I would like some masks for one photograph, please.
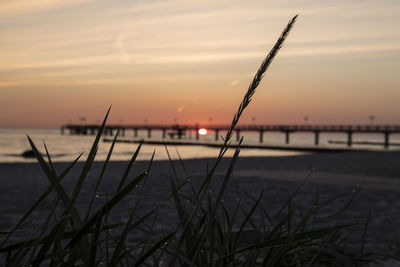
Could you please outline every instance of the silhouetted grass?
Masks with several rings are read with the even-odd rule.
[[[332,225],[320,228],[315,226],[317,214],[321,206],[328,205],[336,199],[320,204],[317,193],[314,202],[304,213],[294,199],[301,186],[289,197],[276,214],[272,214],[260,205],[265,192],[261,191],[249,210],[243,208],[243,199],[239,198],[232,209],[228,209],[224,203],[223,198],[232,176],[233,170],[240,153],[240,140],[219,187],[214,194],[215,189],[212,185],[216,170],[227,151],[233,131],[265,73],[295,23],[297,15],[289,23],[270,52],[262,63],[250,85],[234,117],[224,140],[224,145],[214,163],[208,170],[199,186],[194,186],[182,160],[178,161],[186,172],[185,180],[181,178],[176,170],[175,161],[170,160],[171,165],[170,180],[171,193],[164,199],[160,199],[158,205],[148,210],[141,210],[140,204],[143,200],[143,190],[150,175],[154,153],[146,170],[129,179],[129,175],[142,146],[140,144],[128,163],[120,181],[115,181],[115,192],[106,195],[106,200],[99,208],[92,204],[98,196],[98,190],[106,172],[118,134],[115,137],[83,215],[76,208],[77,199],[90,172],[96,155],[100,139],[110,110],[106,115],[71,194],[67,193],[61,183],[64,178],[76,164],[81,155],[58,176],[46,147],[47,162],[39,152],[32,140],[28,138],[39,164],[50,184],[47,188],[15,226],[8,233],[3,233],[0,249],[1,258],[6,266],[156,266],[313,266],[317,265],[338,266],[353,266],[358,263],[372,260],[364,251],[363,240],[360,251],[351,254],[344,250],[345,236],[351,228],[358,227],[359,223],[345,224],[341,215],[345,213],[348,204],[337,214],[332,214],[337,220]],[[26,223],[28,218],[54,191],[57,198],[40,230],[31,232],[32,236],[15,243],[10,243],[11,237]],[[178,225],[170,225],[170,231],[163,234],[153,228],[158,218],[158,213],[164,204],[173,201],[179,220]],[[125,222],[110,222],[110,214],[117,205],[133,191],[137,196],[136,201],[126,208],[129,212]],[[184,194],[182,189],[189,186],[191,195]],[[258,221],[253,220],[255,213],[259,215]],[[361,240],[365,239],[365,229]]]

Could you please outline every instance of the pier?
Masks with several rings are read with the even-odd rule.
[[[285,140],[286,144],[290,144],[290,138],[291,134],[301,132],[310,132],[314,134],[314,145],[319,146],[320,135],[324,133],[345,133],[347,136],[347,146],[350,147],[353,145],[353,135],[356,133],[374,133],[382,134],[383,138],[383,147],[388,148],[390,144],[390,135],[396,133],[400,133],[400,125],[239,125],[235,128],[236,140],[239,141],[241,132],[255,132],[259,133],[259,142],[263,144],[264,132],[280,132],[285,134]],[[158,130],[162,132],[162,138],[167,138],[167,136],[172,139],[176,138],[181,139],[185,137],[191,140],[193,131],[196,140],[199,140],[199,129],[203,128],[210,132],[214,132],[216,141],[220,140],[220,133],[229,130],[229,125],[187,125],[183,124],[165,125],[155,125],[139,124],[135,125],[106,125],[104,129],[104,135],[114,135],[118,129],[121,136],[125,136],[127,130],[133,131],[133,137],[138,137],[138,131],[146,131],[149,139],[153,130]],[[101,126],[97,124],[68,124],[61,127],[61,133],[63,134],[67,131],[72,135],[95,135]]]

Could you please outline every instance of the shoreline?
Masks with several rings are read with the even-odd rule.
[[[245,144],[241,144],[240,149],[249,149],[272,150],[286,151],[301,152],[358,152],[381,151],[376,149],[357,147],[336,147],[312,145],[308,146],[284,145],[269,145]],[[163,140],[161,141],[140,139],[136,140],[118,139],[117,138],[116,143],[140,144],[149,145],[162,145],[185,146],[199,146],[215,148],[220,148],[224,145],[221,143],[208,142],[178,141],[167,141]],[[374,142],[357,142],[357,141],[353,144],[374,145],[384,145],[384,143]],[[113,142],[113,139],[105,138],[104,137],[103,142],[108,143]],[[228,144],[228,148],[233,149],[237,148],[237,144],[230,145]],[[346,142],[338,141],[337,141],[331,143],[335,143],[346,144]],[[395,143],[389,145],[395,146],[399,146],[400,144]]]

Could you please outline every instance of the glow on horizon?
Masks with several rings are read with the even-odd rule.
[[[89,122],[101,119],[109,105],[113,105],[110,122],[141,123],[146,118],[151,123],[172,123],[175,117],[179,122],[207,122],[211,116],[216,124],[229,122],[254,73],[285,25],[292,15],[299,13],[300,17],[293,31],[260,86],[242,122],[250,122],[252,117],[257,117],[257,123],[299,123],[306,114],[310,117],[309,123],[368,123],[368,118],[372,113],[376,118],[376,123],[400,123],[399,115],[400,55],[400,3],[396,0],[374,1],[315,1],[310,0],[296,1],[234,1],[222,0],[189,1],[177,0],[159,1],[51,0],[23,1],[5,0],[0,3],[0,94],[0,127],[58,126],[69,121],[76,122],[84,115]]]

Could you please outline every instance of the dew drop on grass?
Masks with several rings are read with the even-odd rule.
[[[144,174],[147,175],[148,173],[149,172],[145,171]]]
[[[99,194],[95,194],[97,195],[94,197],[99,198]]]

